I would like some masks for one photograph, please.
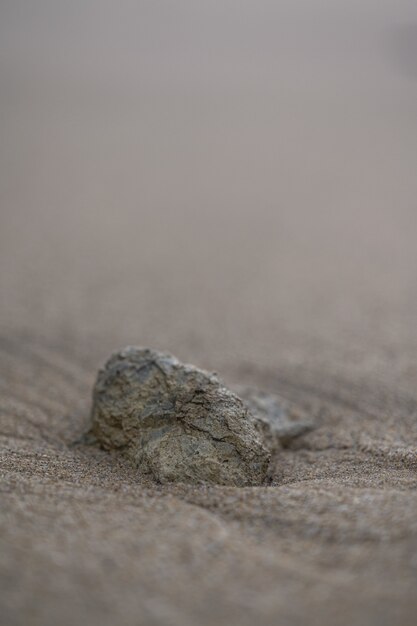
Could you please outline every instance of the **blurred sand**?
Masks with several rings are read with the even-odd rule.
[[[414,624],[417,607],[417,389],[417,9],[415,1],[213,2],[8,1],[0,6],[0,338],[1,432],[0,581],[1,621],[7,625],[88,623],[96,625],[289,624]],[[157,487],[103,452],[69,445],[86,429],[94,373],[112,349],[131,343],[167,350],[202,367],[216,369],[229,383],[245,383],[278,392],[309,408],[319,422],[317,430],[277,456],[274,486],[256,489]]]

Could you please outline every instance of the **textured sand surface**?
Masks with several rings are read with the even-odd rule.
[[[8,626],[137,625],[370,625],[415,624],[417,576],[417,13],[415,1],[272,2],[170,3],[13,1],[2,3],[0,25],[0,460],[0,622]],[[118,458],[91,447],[72,444],[88,427],[92,385],[98,368],[112,351],[128,344],[148,345],[220,374],[229,384],[245,384],[282,394],[315,416],[318,427],[275,456],[272,486],[251,488],[157,486]]]

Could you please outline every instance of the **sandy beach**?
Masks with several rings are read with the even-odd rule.
[[[417,175],[417,9],[414,1],[222,2],[54,2],[2,2],[0,18],[0,622],[6,626],[108,626],[204,626],[237,625],[412,626],[417,610]],[[243,384],[283,395],[312,415],[317,427],[275,454],[271,485],[245,488],[156,484],[117,456],[76,442],[89,427],[92,389],[97,372],[111,352],[131,343],[169,351],[182,360],[218,373],[228,385]]]

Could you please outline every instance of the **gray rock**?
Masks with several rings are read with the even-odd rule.
[[[265,444],[273,451],[281,447],[287,447],[293,440],[310,431],[315,427],[315,423],[301,407],[280,396],[241,385],[233,387],[235,391],[249,409],[255,420],[257,428],[261,430]]]
[[[280,397],[245,387],[239,387],[239,393],[244,400],[223,385],[216,375],[180,362],[171,355],[141,348],[130,347],[112,356],[98,375],[93,394],[92,425],[91,433],[101,446],[108,450],[119,450],[144,472],[150,474],[160,482],[206,483],[238,486],[259,485],[266,479],[271,453],[295,437],[309,430],[313,426],[305,415]]]
[[[216,375],[182,363],[171,355],[140,348],[130,347],[112,356],[98,375],[93,394],[92,433],[104,449],[119,449],[143,471],[162,483],[175,481],[193,483],[204,482],[214,484],[242,486],[262,484],[266,477],[270,458],[270,452],[254,419],[240,398],[221,383]]]

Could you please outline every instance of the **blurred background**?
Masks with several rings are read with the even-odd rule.
[[[191,1],[2,0],[0,11],[0,88],[1,334],[37,338],[102,358],[113,348],[134,343],[172,351],[180,357],[242,379],[252,369],[314,384],[349,379],[351,385],[376,384],[414,390],[417,306],[417,5],[415,0],[276,0],[204,2]]]

